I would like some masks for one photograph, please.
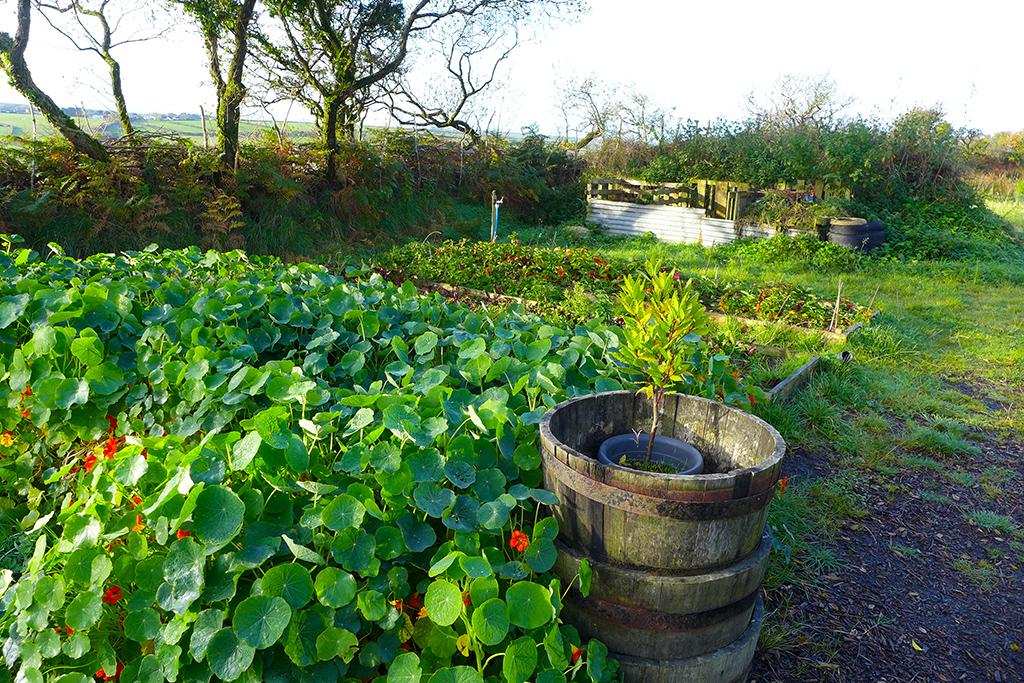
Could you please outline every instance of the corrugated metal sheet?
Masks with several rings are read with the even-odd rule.
[[[735,221],[706,217],[704,209],[672,206],[645,205],[590,198],[588,202],[588,219],[604,228],[611,234],[636,235],[653,233],[658,240],[669,242],[695,243],[710,246],[727,243],[743,237],[761,238],[774,236],[777,232],[773,228],[754,226],[737,227]]]

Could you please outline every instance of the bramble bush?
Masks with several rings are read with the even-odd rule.
[[[333,274],[310,264],[286,266],[275,259],[192,250],[101,255],[78,261],[57,254],[43,261],[26,249],[0,256],[0,427],[0,505],[16,520],[29,552],[20,566],[0,572],[4,674],[18,681],[311,681],[448,682],[614,680],[616,669],[601,642],[585,642],[558,619],[566,587],[552,574],[557,526],[544,510],[558,501],[542,487],[537,424],[545,410],[568,396],[623,386],[610,354],[619,344],[614,328],[562,329],[521,314],[487,317],[364,273]]]

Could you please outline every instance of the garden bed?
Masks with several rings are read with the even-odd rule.
[[[310,264],[286,265],[275,259],[192,250],[40,260],[27,251],[0,255],[0,323],[5,399],[0,406],[0,519],[10,531],[0,572],[0,595],[15,594],[0,622],[9,639],[3,655],[18,679],[85,682],[97,675],[135,681],[163,678],[283,679],[299,668],[318,680],[368,680],[395,675],[481,683],[486,679],[612,681],[617,670],[604,645],[558,622],[564,585],[554,575],[556,523],[545,511],[557,499],[542,487],[537,423],[551,406],[569,397],[624,388],[633,382],[609,352],[617,346],[617,330],[599,323],[568,330],[517,310],[484,314],[365,272],[349,280]],[[701,344],[695,352],[695,393],[745,405],[755,394],[724,356]]]
[[[787,399],[813,375],[819,359],[812,351],[795,352],[779,347],[752,343],[748,344],[729,343],[722,340],[711,340],[717,350],[727,350],[731,360],[739,371],[746,375],[749,382],[761,388],[769,401],[779,401]],[[551,305],[516,297],[446,284],[412,280],[418,290],[424,293],[437,293],[449,301],[494,314],[512,309],[519,309],[534,314],[543,316],[552,312]],[[729,319],[747,323],[760,323],[764,322],[733,317]],[[832,338],[840,338],[837,334],[824,336]]]
[[[400,281],[411,278],[551,304],[570,316],[610,316],[613,309],[612,299],[624,275],[637,272],[643,263],[636,260],[606,259],[584,247],[564,249],[527,246],[514,241],[497,243],[462,241],[437,244],[411,243],[388,252],[378,260],[379,269],[386,277]],[[826,298],[792,285],[778,283],[744,284],[726,282],[716,278],[686,274],[685,278],[692,282],[706,308],[713,313],[795,326],[832,335],[870,320],[872,309],[843,298]]]

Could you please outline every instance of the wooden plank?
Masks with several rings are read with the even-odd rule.
[[[796,371],[767,392],[768,399],[773,402],[777,402],[785,400],[792,395],[794,391],[804,385],[811,377],[816,370],[820,360],[820,356],[814,356]]]

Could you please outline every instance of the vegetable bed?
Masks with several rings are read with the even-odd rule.
[[[610,295],[617,291],[624,275],[637,272],[643,265],[639,260],[608,260],[582,246],[567,249],[526,246],[516,241],[494,243],[462,240],[433,244],[421,242],[407,244],[389,251],[378,260],[380,271],[393,281],[411,278],[472,288],[547,303],[555,314],[573,322],[599,316],[608,317],[613,311]],[[844,298],[840,299],[837,313],[835,299],[824,298],[804,289],[784,283],[749,284],[731,283],[709,277],[686,275],[698,292],[702,303],[710,311],[822,330],[829,329],[835,313],[839,330],[870,319],[871,309]]]
[[[4,661],[19,681],[278,681],[541,681],[612,681],[617,667],[599,641],[581,642],[576,630],[558,621],[565,587],[551,573],[556,525],[543,508],[558,502],[542,486],[536,424],[546,409],[568,396],[623,387],[627,380],[609,358],[619,341],[614,327],[558,328],[527,314],[485,315],[367,274],[334,275],[314,265],[195,250],[39,260],[27,251],[0,256],[0,521],[7,537],[0,583]],[[747,390],[725,360],[702,350],[702,383],[688,389],[743,403]]]

